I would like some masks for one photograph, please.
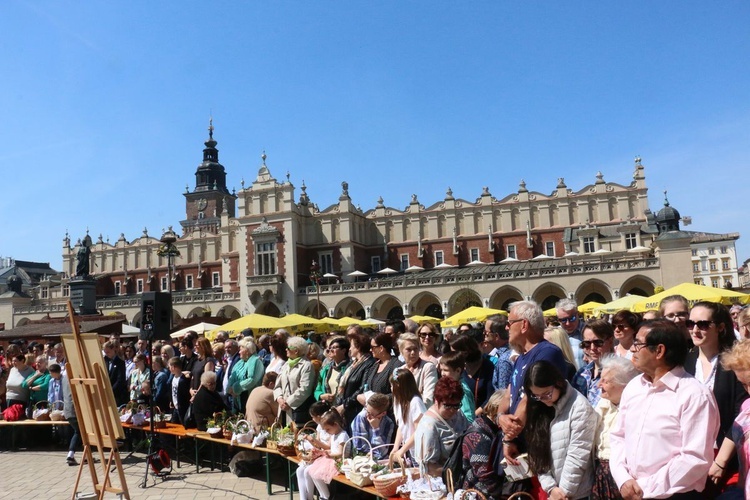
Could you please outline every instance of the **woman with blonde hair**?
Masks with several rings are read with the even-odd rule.
[[[565,374],[566,378],[569,382],[573,380],[577,371],[574,354],[570,344],[569,336],[562,327],[558,326],[546,328],[544,332],[544,339],[559,347],[562,351],[567,370]]]
[[[429,408],[433,401],[435,387],[438,377],[437,367],[433,364],[420,358],[420,348],[419,339],[416,334],[408,333],[403,333],[398,338],[397,343],[399,350],[405,361],[404,367],[408,369],[413,375],[425,406]]]
[[[286,351],[288,358],[281,368],[274,389],[274,397],[278,404],[281,411],[286,415],[288,424],[293,421],[299,425],[306,423],[309,419],[309,408],[314,401],[313,393],[316,381],[314,370],[310,362],[306,357],[308,350],[308,343],[300,337],[292,337],[288,339]]]

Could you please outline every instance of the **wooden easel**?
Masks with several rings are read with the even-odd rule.
[[[72,335],[63,335],[62,339],[68,360],[66,370],[69,381],[82,441],[84,446],[83,455],[78,471],[71,500],[75,500],[84,466],[88,466],[95,491],[99,499],[103,499],[106,492],[114,493],[130,500],[124,472],[117,445],[117,439],[124,439],[124,433],[98,339],[97,334],[81,334],[72,304],[69,300],[67,305],[72,331]],[[101,483],[94,463],[93,448],[97,449],[103,471]],[[121,488],[113,487],[109,476],[113,466],[118,470]]]

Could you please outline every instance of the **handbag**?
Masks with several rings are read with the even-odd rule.
[[[198,426],[195,420],[194,413],[193,404],[191,403],[188,408],[184,416],[182,424],[184,428],[194,428]]]

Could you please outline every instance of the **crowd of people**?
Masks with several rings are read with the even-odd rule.
[[[701,301],[690,307],[684,297],[674,296],[663,300],[659,310],[643,316],[623,310],[607,318],[584,320],[573,299],[559,301],[556,318],[545,318],[539,305],[528,300],[512,303],[508,316],[491,316],[481,325],[466,324],[442,333],[436,325],[405,320],[389,321],[381,332],[351,324],[345,332],[291,337],[284,329],[257,338],[247,329],[234,339],[220,331],[212,341],[191,332],[177,342],[125,343],[114,337],[103,344],[103,353],[117,405],[151,402],[175,422],[204,429],[214,412],[242,413],[257,430],[274,423],[304,425],[312,420],[318,429],[311,441],[317,459],[297,470],[301,499],[328,498],[332,461],[346,452],[341,445],[351,436],[353,447],[378,459],[423,466],[433,475],[439,475],[455,449],[461,453],[463,474],[457,487],[474,488],[493,499],[521,489],[549,499],[745,498],[749,448],[743,436],[750,428],[750,405],[747,392],[750,376],[750,310]],[[11,345],[4,352],[1,391],[4,407],[17,404],[30,409],[37,401],[66,401],[65,356],[61,345]],[[529,478],[511,482],[504,467],[525,465],[529,467]]]

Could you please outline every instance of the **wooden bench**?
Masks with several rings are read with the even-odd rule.
[[[56,426],[66,426],[70,424],[66,420],[56,421],[39,421],[31,419],[26,419],[24,420],[12,421],[0,420],[0,433],[5,429],[9,429],[11,438],[10,443],[11,445],[10,450],[16,449],[15,443],[16,439],[17,429],[22,428],[32,429],[37,428],[48,428]]]

